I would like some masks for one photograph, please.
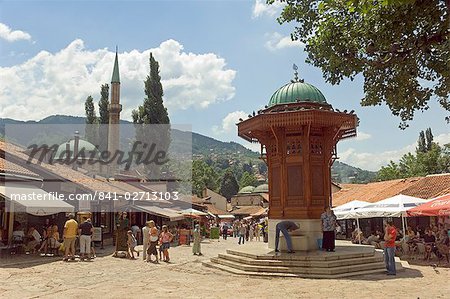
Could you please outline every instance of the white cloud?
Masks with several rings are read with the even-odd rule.
[[[266,34],[267,40],[265,43],[265,47],[271,51],[274,51],[286,48],[295,47],[303,48],[305,44],[301,42],[297,40],[298,41],[293,41],[290,36],[284,36],[277,32],[275,32],[270,34]]]
[[[32,36],[28,33],[20,30],[13,30],[8,26],[2,23],[0,23],[0,39],[3,39],[9,42],[13,42],[21,40],[30,40]]]
[[[361,141],[370,139],[372,136],[370,134],[360,131],[358,132],[357,133],[357,137],[353,140]]]
[[[450,143],[450,133],[446,133],[435,136],[434,135],[433,141],[438,143],[441,147],[442,146],[446,144]]]
[[[398,162],[403,155],[409,152],[414,153],[417,145],[417,141],[400,149],[394,150],[390,150],[382,152],[357,152],[354,148],[350,148],[342,152],[338,152],[338,156],[340,157],[339,161],[343,162],[356,167],[367,170],[376,171],[380,169],[381,167],[387,165],[391,161]],[[442,145],[450,142],[450,133],[445,134],[441,134],[434,137],[434,141]]]
[[[248,118],[248,113],[241,111],[236,111],[228,113],[223,119],[221,124],[212,127],[212,131],[213,135],[221,140],[231,140],[237,142],[241,144],[245,147],[256,152],[260,152],[260,143],[251,143],[238,137],[237,132],[237,123],[239,123],[239,118],[244,120]]]
[[[283,3],[277,1],[271,5],[267,5],[265,0],[255,0],[255,1],[252,12],[252,18],[258,18],[265,15],[270,17],[274,16],[280,12],[282,7],[284,6]]]
[[[84,101],[88,95],[92,95],[96,101],[99,97],[100,85],[111,81],[114,58],[114,53],[106,49],[86,50],[83,40],[76,39],[65,48],[56,53],[42,51],[32,58],[18,65],[10,67],[0,67],[0,76],[3,82],[9,83],[0,85],[0,117],[7,117],[21,119],[39,119],[52,114],[84,115]],[[119,53],[119,64],[121,83],[121,101],[124,110],[120,116],[125,119],[130,119],[132,110],[142,103],[144,98],[143,83],[149,71],[149,52],[153,53],[155,59],[159,61],[163,88],[165,104],[169,111],[194,107],[201,109],[215,103],[231,99],[234,95],[235,89],[232,84],[237,71],[226,68],[225,60],[213,53],[201,54],[188,53],[183,50],[183,46],[175,40],[168,40],[161,43],[158,47],[143,51],[133,50],[129,52]]]
[[[213,126],[212,129],[214,134],[217,135],[227,134],[234,133],[231,135],[236,136],[237,134],[237,127],[236,125],[239,121],[239,119],[246,119],[248,114],[243,111],[235,111],[230,113],[222,120],[222,124],[219,126]]]

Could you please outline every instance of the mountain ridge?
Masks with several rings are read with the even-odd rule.
[[[182,149],[186,149],[186,139],[192,137],[192,153],[195,159],[204,159],[212,157],[219,157],[231,159],[241,159],[245,161],[249,160],[258,159],[259,153],[255,152],[236,142],[230,141],[223,141],[194,132],[188,132],[176,129],[172,129],[171,133],[173,146]],[[369,171],[358,168],[339,161],[335,161],[332,167],[332,177],[334,182],[341,183],[365,183],[376,180],[376,172]],[[71,131],[77,130],[84,133],[85,117],[62,115],[52,115],[37,121],[30,120],[28,121],[22,121],[9,118],[0,118],[0,136],[5,136],[5,125],[12,124],[57,124],[61,125],[66,124],[71,125]],[[132,124],[132,122],[124,120],[120,120],[120,124]]]

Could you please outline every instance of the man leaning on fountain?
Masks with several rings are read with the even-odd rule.
[[[295,253],[292,249],[292,244],[291,237],[289,233],[290,232],[299,229],[299,225],[291,221],[280,221],[276,226],[275,248],[275,252],[279,252],[278,247],[279,244],[280,230],[285,238],[288,249],[288,253]]]

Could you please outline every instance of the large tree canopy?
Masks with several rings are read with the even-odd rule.
[[[402,119],[401,127],[407,126],[407,121],[412,120],[415,112],[428,109],[430,99],[435,98],[445,110],[450,111],[450,37],[449,17],[450,13],[450,0],[382,0],[378,1],[368,0],[267,0],[269,4],[280,1],[286,4],[278,20],[280,24],[291,22],[295,22],[296,27],[291,36],[293,40],[299,40],[306,44],[305,49],[308,54],[307,62],[321,69],[327,82],[338,84],[345,78],[353,79],[359,74],[364,75],[364,89],[365,95],[361,102],[363,106],[380,105],[384,102],[394,114]],[[445,117],[449,121],[450,117]]]

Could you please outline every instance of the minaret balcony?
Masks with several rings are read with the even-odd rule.
[[[122,111],[122,105],[117,103],[111,103],[108,105],[108,109],[110,113],[118,113]]]

